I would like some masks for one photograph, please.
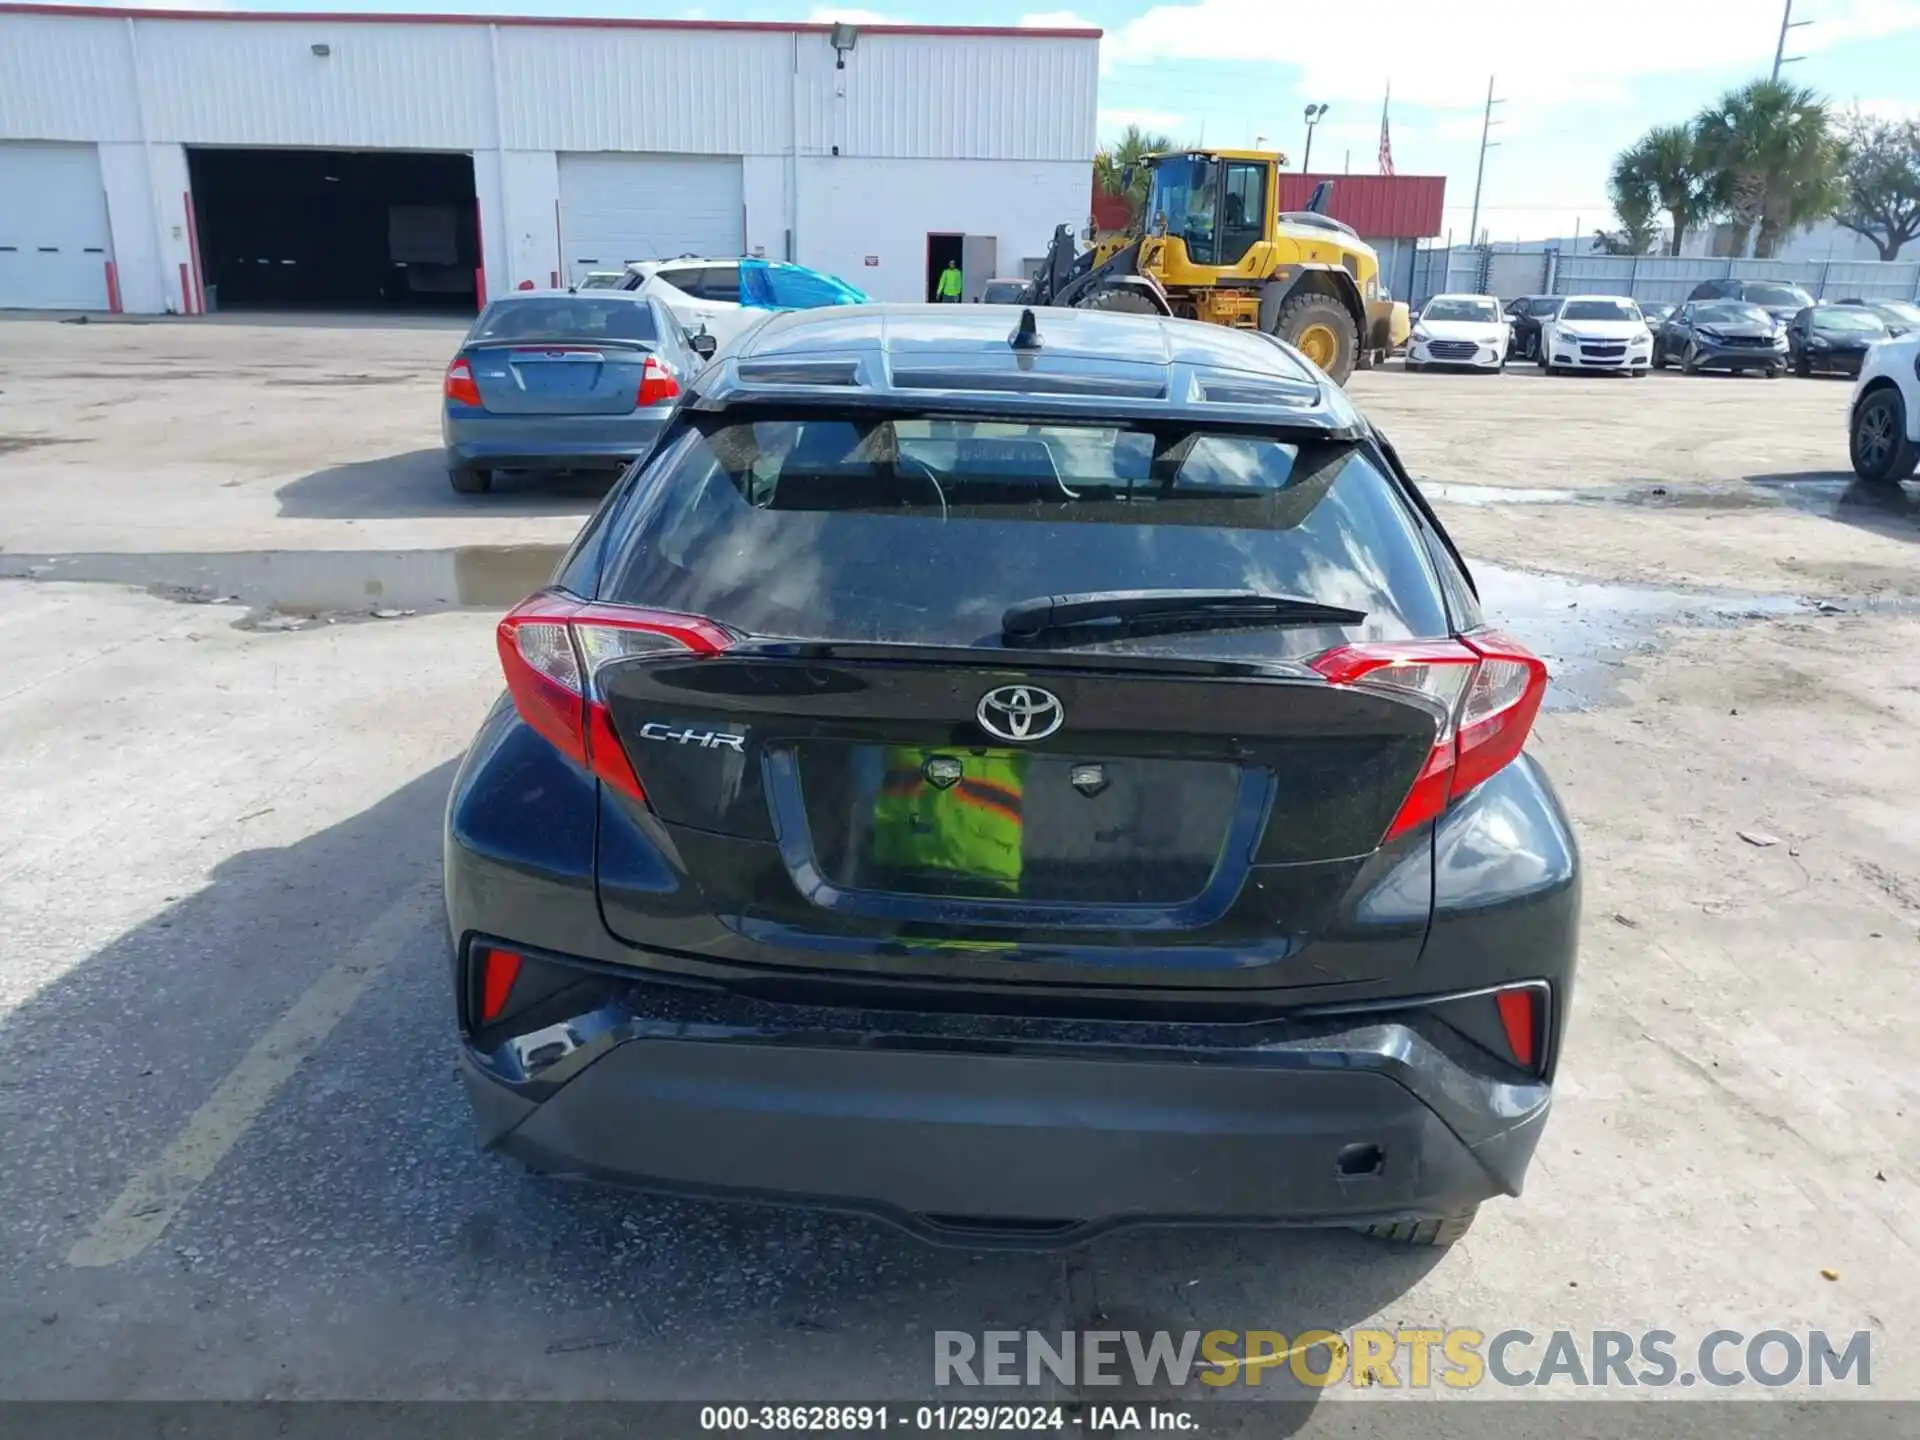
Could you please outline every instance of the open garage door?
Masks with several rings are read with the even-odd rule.
[[[111,258],[109,223],[97,149],[91,144],[0,142],[0,308],[103,310],[111,309],[108,263]]]
[[[203,280],[210,308],[366,311],[476,309],[480,259],[472,158],[468,155],[419,152],[193,148],[188,155]]]
[[[576,281],[589,271],[617,269],[632,261],[682,255],[739,256],[744,246],[742,168],[740,158],[616,153],[562,153],[558,162],[561,240],[569,280]]]

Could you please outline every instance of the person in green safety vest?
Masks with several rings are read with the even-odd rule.
[[[873,858],[881,867],[929,876],[947,875],[971,888],[1017,895],[1022,877],[1023,801],[1026,756],[968,754],[962,759],[945,755],[930,758],[934,764],[959,765],[960,777],[945,788],[928,779],[930,752],[906,747],[886,747],[884,769],[874,813]]]
[[[950,260],[938,278],[936,288],[936,298],[939,303],[958,303],[962,297],[963,279],[961,269],[956,261]]]

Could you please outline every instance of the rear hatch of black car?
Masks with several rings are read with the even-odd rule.
[[[738,962],[908,976],[1112,984],[1273,987],[1381,977],[1416,960],[1431,908],[1430,830],[1388,835],[1430,760],[1447,711],[1411,689],[1331,684],[1316,659],[1342,647],[1451,641],[1441,590],[1409,506],[1363,447],[1350,441],[1223,433],[1194,427],[786,410],[695,416],[655,460],[598,598],[618,618],[651,611],[655,638],[583,645],[599,701],[644,797],[610,788],[603,801],[599,896],[606,924],[626,942]],[[1047,596],[1078,597],[1080,612],[1049,610]]]

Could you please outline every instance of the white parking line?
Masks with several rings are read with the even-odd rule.
[[[297,1069],[324,1041],[421,925],[432,887],[424,884],[411,887],[380,913],[343,958],[327,970],[256,1041],[153,1162],[129,1181],[124,1190],[68,1253],[68,1264],[79,1267],[100,1267],[129,1261],[154,1243]]]

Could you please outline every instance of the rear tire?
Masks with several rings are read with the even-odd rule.
[[[1455,1243],[1467,1233],[1477,1214],[1477,1206],[1453,1215],[1393,1224],[1364,1225],[1353,1227],[1358,1233],[1383,1242],[1414,1247],[1445,1248]]]
[[[1914,472],[1920,461],[1920,446],[1908,438],[1905,405],[1897,389],[1887,386],[1872,390],[1855,409],[1850,422],[1850,459],[1856,475],[1865,483],[1895,487]]]
[[[448,470],[449,485],[458,494],[480,494],[490,491],[493,476],[490,470],[471,467],[453,467]]]
[[[1359,344],[1358,331],[1350,314],[1339,300],[1320,293],[1308,293],[1290,298],[1279,308],[1272,334],[1306,354],[1300,342],[1310,331],[1323,328],[1331,333],[1333,350],[1327,363],[1314,362],[1336,383],[1344,385],[1353,371]]]

